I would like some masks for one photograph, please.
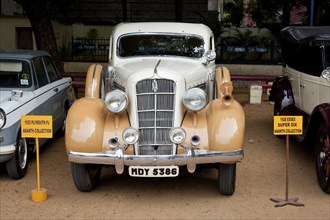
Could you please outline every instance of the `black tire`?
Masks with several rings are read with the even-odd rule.
[[[330,194],[330,146],[329,139],[330,139],[326,125],[323,121],[319,127],[316,137],[315,146],[315,153],[316,169],[318,181],[321,189],[326,193]]]
[[[221,164],[220,162],[218,170],[218,185],[220,192],[220,194],[225,195],[233,195],[234,191],[235,193],[236,177],[236,163],[232,164]]]
[[[99,184],[100,180],[101,171],[102,167],[98,165],[90,164],[83,164],[71,163],[71,168],[74,184],[79,191],[86,192],[90,192],[95,189],[98,184]]]
[[[15,153],[13,157],[8,161],[6,162],[6,166],[7,172],[9,177],[13,179],[20,179],[24,177],[26,175],[28,167],[28,161],[29,163],[28,156],[28,148],[27,143],[25,138],[22,138],[20,132],[17,138]]]

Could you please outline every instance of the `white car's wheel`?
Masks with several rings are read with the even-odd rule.
[[[98,165],[90,164],[83,164],[71,163],[71,168],[73,180],[76,187],[79,191],[85,192],[89,192],[93,190],[99,184],[101,171],[102,167]]]
[[[224,195],[233,195],[234,191],[235,193],[236,177],[236,163],[232,164],[221,164],[220,162],[218,170],[218,186],[221,194]]]
[[[21,137],[20,133],[17,138],[17,142],[16,146],[15,155],[6,163],[6,167],[9,177],[13,179],[18,179],[23,178],[26,174],[28,166],[28,149],[26,139]]]

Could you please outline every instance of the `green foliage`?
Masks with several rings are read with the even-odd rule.
[[[224,4],[224,13],[222,21],[222,25],[225,27],[232,27],[230,26],[240,27],[242,22],[243,16],[243,0],[233,0],[231,1],[225,1]]]
[[[271,32],[275,34],[279,32],[282,27],[283,1],[273,0],[261,1],[263,0],[257,0],[253,1],[250,1],[246,12],[252,15],[252,19],[256,22],[257,26],[261,28],[267,28],[272,31]],[[291,1],[293,0],[288,0]]]
[[[224,42],[229,43],[235,45],[243,45],[247,47],[253,45],[266,45],[270,43],[270,41],[274,39],[273,35],[272,35],[268,29],[262,28],[232,28],[228,29],[225,29],[221,37],[223,43]]]

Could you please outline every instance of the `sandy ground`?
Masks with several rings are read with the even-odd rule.
[[[245,159],[237,165],[236,193],[228,197],[220,195],[217,188],[217,177],[216,170],[204,170],[199,173],[191,174],[184,172],[175,178],[131,178],[128,174],[118,175],[111,169],[103,169],[100,186],[94,191],[90,193],[84,193],[77,191],[72,182],[70,167],[65,153],[63,137],[51,140],[43,149],[41,153],[41,187],[48,189],[48,200],[41,203],[31,202],[31,190],[37,188],[35,165],[35,159],[30,164],[30,168],[25,178],[20,180],[13,180],[9,179],[3,166],[0,167],[0,203],[0,219],[7,219],[326,219],[330,220],[330,196],[322,192],[318,185],[314,166],[313,151],[298,143],[292,138],[290,142],[289,181],[289,198],[296,198],[306,206],[300,207],[292,206],[274,207],[275,203],[269,198],[278,198],[285,199],[285,141],[272,136],[272,118],[273,106],[264,99],[262,104],[248,104],[248,94],[236,94],[244,107],[246,118]]]

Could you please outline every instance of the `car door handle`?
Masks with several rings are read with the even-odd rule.
[[[59,92],[57,91],[60,89],[56,88],[52,90],[55,92]]]

